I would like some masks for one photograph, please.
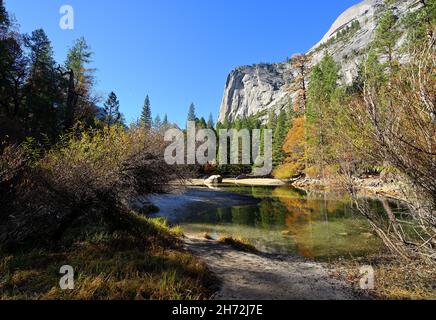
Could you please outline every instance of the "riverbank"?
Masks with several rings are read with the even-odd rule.
[[[364,291],[358,292],[344,281],[330,277],[326,269],[319,263],[309,261],[293,256],[275,255],[271,254],[246,252],[235,249],[228,245],[212,240],[208,240],[196,235],[188,235],[185,241],[186,248],[207,264],[208,268],[212,271],[219,280],[219,290],[213,295],[213,299],[220,300],[357,300],[369,298]]]
[[[408,261],[406,262],[391,254],[387,253],[386,254],[372,255],[366,257],[347,260],[337,260],[326,265],[329,275],[336,279],[343,281],[355,288],[359,287],[362,277],[361,271],[362,266],[370,266],[374,272],[374,288],[369,293],[374,299],[383,300],[436,300],[436,268],[434,264],[427,263],[424,261]]]
[[[353,182],[359,196],[364,197],[384,197],[399,200],[403,200],[403,194],[401,190],[401,184],[396,182],[385,182],[379,177],[369,177],[365,178],[354,178]],[[313,179],[306,177],[298,180],[291,181],[290,184],[296,188],[308,191],[335,192],[340,191],[343,191],[343,186],[337,179]]]
[[[208,185],[204,179],[192,179],[187,182],[187,186],[207,186],[212,189],[224,185],[247,186],[267,186],[276,187],[288,185],[306,191],[334,192],[343,191],[343,187],[336,179],[326,179],[322,180],[318,179],[305,178],[295,180],[284,180],[269,178],[237,179],[231,178],[223,179],[222,183],[218,185]],[[403,194],[401,188],[401,184],[396,182],[384,182],[380,177],[369,177],[365,178],[354,178],[354,183],[359,196],[364,197],[385,197],[399,200],[403,200]]]
[[[163,300],[198,300],[209,299],[215,290],[216,279],[212,277],[206,265],[195,256],[184,248],[179,229],[170,227],[163,219],[149,219],[133,214],[132,218],[133,228],[124,232],[111,232],[96,229],[92,226],[85,227],[81,226],[69,234],[63,245],[55,247],[24,249],[14,253],[0,252],[0,300],[140,300],[144,299]],[[71,266],[74,271],[74,289],[62,290],[59,285],[60,277],[59,269],[65,265]]]
[[[232,178],[225,178],[221,184],[228,185],[252,186],[283,186],[287,184],[287,182],[282,180],[269,178],[236,179]],[[204,179],[192,179],[187,182],[187,186],[203,186],[214,187],[207,184]],[[217,188],[220,185],[216,185]]]

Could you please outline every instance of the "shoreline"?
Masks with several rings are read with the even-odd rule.
[[[285,181],[277,179],[269,178],[236,179],[234,178],[224,178],[222,183],[215,186],[218,187],[221,185],[228,185],[251,186],[284,186],[290,184]],[[206,184],[204,179],[192,179],[187,182],[187,186],[200,186],[213,187],[216,185],[210,185]]]
[[[358,196],[366,198],[388,198],[399,201],[405,201],[403,193],[401,191],[400,183],[393,183],[395,182],[387,183],[383,182],[380,178],[371,177],[367,178],[355,178],[354,181]],[[303,178],[289,183],[290,185],[298,189],[306,191],[331,192],[347,192],[342,188],[337,181],[325,179],[325,180],[307,178]]]

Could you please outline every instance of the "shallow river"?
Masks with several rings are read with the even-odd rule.
[[[183,197],[191,200],[190,205],[182,208],[183,201],[174,205],[174,212],[169,216],[174,223],[180,224],[186,234],[196,234],[207,233],[214,238],[225,236],[241,237],[248,240],[260,250],[266,252],[286,254],[295,254],[320,260],[341,257],[345,258],[362,256],[378,252],[383,248],[383,244],[373,233],[368,223],[353,207],[349,198],[340,195],[308,193],[287,186],[283,187],[264,187],[224,186],[218,191],[209,191],[205,189],[192,189],[187,191]],[[368,200],[374,211],[384,212],[382,202],[375,200]],[[181,199],[179,195],[178,200],[169,198],[159,201],[166,204],[174,203]],[[401,210],[398,203],[390,203],[394,210]],[[163,208],[162,216],[170,210]],[[216,202],[212,201],[215,197],[220,199]]]

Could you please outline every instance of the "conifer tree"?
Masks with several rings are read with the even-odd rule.
[[[287,115],[285,110],[282,110],[279,115],[277,119],[277,123],[274,131],[273,148],[273,162],[274,166],[281,164],[285,158],[286,155],[283,150],[283,145],[288,132],[287,119]]]
[[[149,129],[152,127],[152,117],[150,101],[149,96],[147,95],[144,101],[140,122],[143,127]]]
[[[187,120],[188,122],[191,121],[196,121],[197,119],[196,113],[195,111],[195,107],[194,103],[191,103],[189,107]]]
[[[156,116],[154,120],[153,125],[153,126],[156,130],[160,130],[162,128],[162,124],[163,124],[159,114],[157,115]]]
[[[207,124],[207,128],[210,129],[214,129],[215,127],[215,126],[212,113],[210,113]]]
[[[54,55],[51,43],[43,29],[38,29],[25,38],[25,44],[30,52],[30,69],[25,91],[26,95],[27,109],[29,113],[29,128],[32,136],[36,137],[47,136],[51,141],[55,138],[58,132],[58,109],[55,107],[60,103],[61,95],[58,81],[58,76],[55,70],[55,64]]]
[[[379,24],[376,30],[376,35],[373,44],[375,50],[383,57],[387,58],[387,64],[390,74],[392,74],[394,70],[395,66],[395,49],[398,40],[401,34],[398,23],[398,17],[394,15],[393,10],[388,10],[383,16],[380,20]]]
[[[321,62],[312,69],[311,80],[308,91],[308,107],[306,115],[306,126],[308,160],[319,169],[322,176],[325,177],[324,170],[325,164],[328,153],[328,132],[329,122],[333,115],[331,109],[332,103],[338,91],[339,70],[336,63],[330,55],[325,55]]]
[[[108,97],[105,103],[104,104],[104,112],[105,116],[104,120],[107,126],[109,127],[115,124],[120,123],[121,117],[122,119],[119,109],[120,104],[116,95],[114,92],[111,92]]]
[[[94,75],[95,70],[89,67],[89,65],[92,61],[93,54],[85,38],[81,37],[75,41],[67,53],[67,57],[64,66],[70,76],[69,91],[73,91],[68,93],[70,96],[65,107],[66,127],[73,125],[75,122],[80,121],[92,126],[97,108],[95,103],[96,99],[92,95],[94,83],[95,82]]]
[[[2,0],[0,0],[0,115],[4,115],[11,119],[15,119],[19,117],[23,118],[24,114],[23,106],[25,97],[23,92],[23,88],[27,75],[27,71],[28,59],[22,48],[22,36],[10,31],[12,25],[8,13],[5,8]]]
[[[165,128],[168,128],[169,125],[168,116],[169,115],[165,114],[162,122],[162,126]]]

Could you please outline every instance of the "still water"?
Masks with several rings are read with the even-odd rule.
[[[183,228],[185,232],[194,234],[207,233],[216,239],[222,236],[241,237],[249,241],[260,250],[266,252],[285,254],[292,254],[319,260],[327,260],[340,257],[346,258],[363,256],[381,251],[384,246],[371,229],[366,219],[353,208],[351,200],[346,196],[341,195],[308,193],[289,187],[247,187],[223,186],[221,190],[252,197],[258,201],[248,205],[241,205],[215,209],[204,209],[194,210],[175,221]],[[374,211],[384,212],[382,203],[376,200],[368,200]]]

